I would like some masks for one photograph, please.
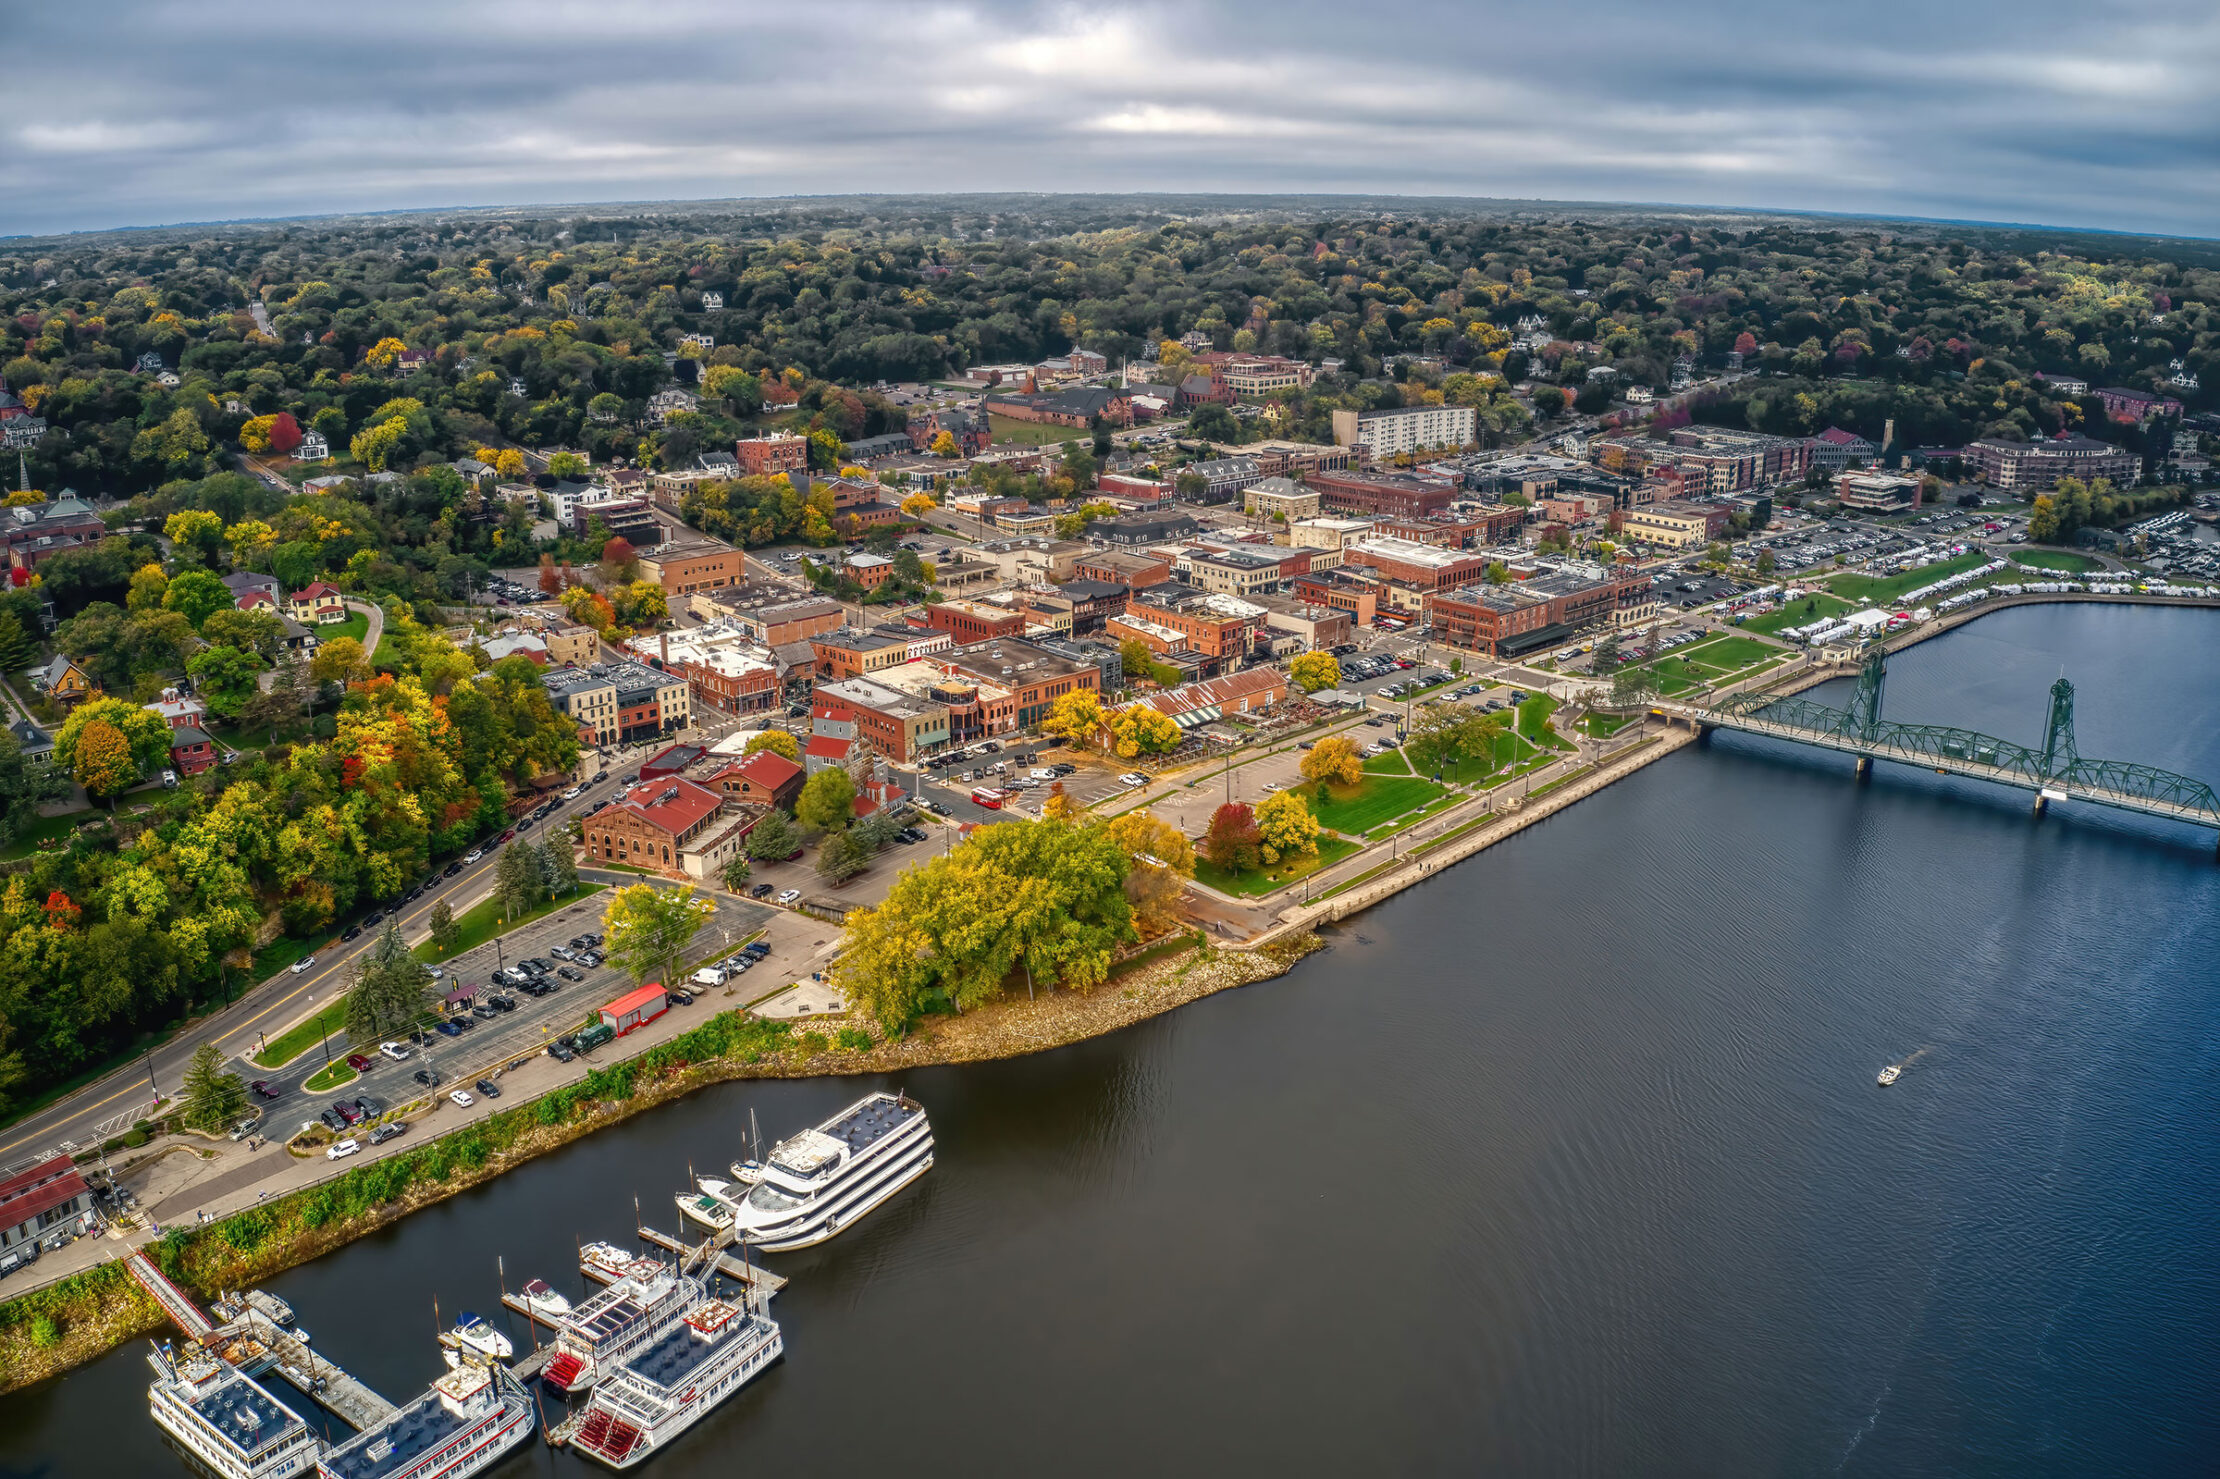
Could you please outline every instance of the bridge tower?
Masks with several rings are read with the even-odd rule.
[[[2074,730],[2074,687],[2062,674],[2051,687],[2045,740],[2041,758],[2043,785],[2038,788],[2033,810],[2037,818],[2045,815],[2053,792],[2048,782],[2071,768],[2079,758]]]
[[[1856,738],[1870,742],[1874,737],[1880,722],[1885,680],[1887,648],[1876,642],[1862,669],[1847,708],[1847,715]],[[1871,754],[1860,754],[1856,760],[1855,774],[1862,782],[1872,774]]]

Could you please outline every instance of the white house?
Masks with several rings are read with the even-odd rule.
[[[701,296],[702,300],[702,308],[706,311],[715,311],[722,310],[725,305],[724,295],[719,291],[704,291]]]
[[[318,431],[310,430],[303,433],[301,441],[292,454],[294,460],[301,462],[318,462],[330,459],[331,454],[327,439]]]

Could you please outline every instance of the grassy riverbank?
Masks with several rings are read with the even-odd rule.
[[[726,1012],[632,1059],[597,1069],[584,1079],[435,1139],[409,1153],[363,1164],[334,1179],[210,1223],[175,1227],[147,1247],[157,1265],[190,1294],[253,1285],[559,1146],[709,1084],[744,1078],[887,1073],[920,1066],[988,1060],[1046,1050],[1114,1031],[1211,993],[1279,975],[1319,943],[1308,935],[1253,952],[1183,944],[1158,959],[1151,950],[1095,992],[1047,991],[1030,1001],[1020,993],[958,1016],[930,1016],[903,1038],[879,1042],[852,1028],[838,1037]],[[0,1393],[26,1386],[96,1358],[129,1338],[158,1329],[163,1316],[117,1263],[111,1262],[0,1305]]]

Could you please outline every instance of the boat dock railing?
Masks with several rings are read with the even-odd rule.
[[[127,1270],[186,1336],[205,1344],[217,1328],[192,1299],[176,1287],[154,1264],[143,1249],[134,1250],[124,1261]]]
[[[711,1240],[719,1250],[711,1264],[715,1271],[739,1282],[768,1299],[784,1288],[788,1280],[760,1266],[752,1264],[721,1250],[730,1246],[729,1234],[717,1234]],[[643,1224],[636,1230],[641,1239],[687,1259],[693,1258],[700,1250],[700,1245],[691,1244]]]
[[[310,1348],[309,1344],[276,1324],[262,1311],[249,1308],[234,1328],[244,1328],[269,1349],[277,1367],[317,1402],[359,1432],[391,1419],[398,1409],[355,1377]]]

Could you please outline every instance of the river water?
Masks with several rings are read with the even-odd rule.
[[[940,1152],[928,1178],[832,1245],[778,1259],[789,1358],[652,1462],[653,1474],[1237,1474],[1890,1475],[2209,1474],[2220,1461],[2220,1281],[2208,1236],[2220,1191],[2220,1051],[2213,1028],[2220,879],[2210,834],[2078,807],[2035,821],[2023,795],[1889,767],[1861,787],[1843,758],[1720,734],[1355,920],[1286,978],[1213,998],[1110,1038],[1019,1061],[915,1073],[901,1084],[930,1107]],[[394,1397],[435,1375],[434,1310],[496,1309],[495,1256],[578,1294],[573,1239],[620,1236],[634,1199],[663,1227],[687,1168],[723,1166],[751,1107],[774,1136],[836,1111],[862,1083],[730,1084],[640,1117],[274,1281],[328,1354]],[[2047,684],[2063,669],[2078,681],[2081,750],[2220,777],[2220,653],[2211,612],[2079,606],[2002,611],[1895,660],[1886,711],[2039,741]],[[0,1403],[0,1473],[69,1476],[181,1473],[144,1412],[142,1346]],[[534,1442],[499,1473],[585,1473]],[[1899,1085],[1878,1089],[1874,1073],[1918,1050]]]

